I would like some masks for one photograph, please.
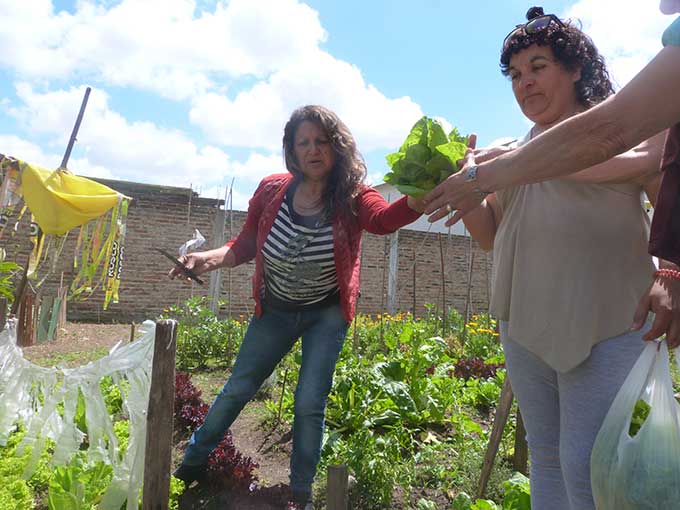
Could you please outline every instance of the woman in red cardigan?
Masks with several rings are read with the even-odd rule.
[[[288,509],[311,509],[311,490],[321,450],[326,400],[331,388],[334,370],[349,324],[354,317],[359,286],[361,234],[363,230],[378,234],[389,234],[417,219],[422,211],[422,204],[409,196],[389,205],[376,190],[364,184],[366,167],[349,130],[334,112],[320,106],[305,106],[294,111],[284,130],[283,149],[288,173],[272,175],[263,179],[250,201],[246,221],[239,235],[221,248],[187,255],[180,260],[198,275],[223,266],[230,268],[254,259],[253,294],[255,310],[228,381],[214,402],[202,426],[193,433],[182,464],[174,475],[188,483],[202,478],[209,455],[242,409],[301,336],[302,340],[302,360],[295,397],[290,484],[292,496]],[[169,277],[184,277],[174,268]]]

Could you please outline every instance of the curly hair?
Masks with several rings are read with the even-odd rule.
[[[294,150],[295,135],[299,126],[305,121],[310,121],[320,126],[328,136],[335,156],[335,163],[322,196],[322,200],[325,205],[324,213],[327,218],[331,218],[337,212],[356,214],[355,200],[360,191],[366,175],[366,166],[363,158],[357,148],[355,140],[348,128],[333,111],[318,105],[306,105],[295,110],[286,124],[284,130],[283,143],[283,153],[286,167],[295,177],[301,179],[302,175]]]
[[[500,63],[503,75],[508,76],[511,57],[531,45],[547,46],[551,48],[556,59],[566,70],[573,71],[580,69],[581,77],[575,84],[576,97],[580,104],[587,108],[591,107],[601,102],[614,93],[613,87],[603,59],[590,37],[568,21],[563,21],[563,26],[556,23],[551,23],[544,29],[528,35],[525,30],[519,30],[506,41],[501,53]],[[542,7],[533,7],[528,10],[526,17],[529,21],[544,14]]]

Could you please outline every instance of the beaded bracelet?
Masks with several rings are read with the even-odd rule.
[[[656,271],[655,270],[654,276],[656,277],[660,277],[660,276],[678,280],[680,280],[680,271],[672,269],[660,269]]]

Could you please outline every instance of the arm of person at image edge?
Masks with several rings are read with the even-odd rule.
[[[198,275],[221,267],[232,268],[253,259],[256,254],[257,247],[256,243],[259,219],[264,206],[260,192],[266,183],[266,178],[260,184],[250,200],[246,220],[239,235],[221,247],[205,251],[192,253],[178,259]],[[391,204],[387,203],[379,192],[369,186],[365,186],[360,193],[358,199],[358,215],[361,228],[375,234],[388,234],[416,220],[423,213],[424,205],[422,201],[409,197],[404,197]],[[177,278],[186,279],[185,275],[177,268],[173,268],[168,274],[171,279]]]

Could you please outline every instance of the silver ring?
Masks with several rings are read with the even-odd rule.
[[[453,209],[451,205],[449,204],[446,205],[446,210],[449,214],[452,213]]]

